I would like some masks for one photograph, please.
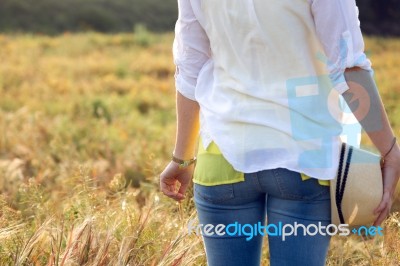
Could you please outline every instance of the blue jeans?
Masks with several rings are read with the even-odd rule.
[[[330,223],[330,195],[328,186],[319,185],[317,180],[312,178],[303,182],[300,174],[283,168],[278,169],[267,170],[249,174],[245,174],[245,181],[232,184],[209,186],[194,184],[194,198],[198,214],[199,224],[205,225],[210,223],[214,226],[221,224],[227,226],[234,223],[242,225],[247,224],[253,225],[258,223],[265,226],[265,217],[267,218],[269,250],[271,266],[300,265],[315,266],[324,265],[330,241],[330,234],[304,235],[302,228],[298,228],[297,236],[286,236],[284,240],[275,230],[281,221],[282,225],[300,223],[306,227],[311,224],[326,226]],[[249,240],[249,235],[241,235],[239,230],[234,234],[203,234],[208,265],[213,266],[253,266],[260,265],[263,234],[256,234]],[[235,233],[235,228],[231,227],[230,233]],[[250,228],[242,229],[250,233]]]

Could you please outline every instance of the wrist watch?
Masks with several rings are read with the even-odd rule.
[[[185,168],[192,164],[194,164],[196,162],[197,158],[195,157],[189,160],[183,160],[178,158],[173,155],[172,156],[172,161],[175,162],[179,164],[179,168]]]

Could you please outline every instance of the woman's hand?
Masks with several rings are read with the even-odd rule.
[[[163,193],[165,195],[177,201],[183,200],[185,197],[185,193],[189,185],[193,175],[194,167],[193,163],[187,167],[183,168],[179,168],[179,165],[176,163],[171,161],[160,175],[160,189]]]
[[[374,227],[380,225],[389,214],[395,195],[396,186],[399,180],[400,172],[400,150],[396,144],[393,150],[386,156],[385,161],[383,168],[383,190],[384,194],[383,195],[382,200],[379,205],[375,210],[374,213],[379,215],[378,216],[374,223]]]

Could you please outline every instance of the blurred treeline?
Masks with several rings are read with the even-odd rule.
[[[127,32],[132,31],[136,24],[143,24],[149,29],[153,31],[162,31],[173,30],[177,15],[177,0],[0,0],[0,32],[34,32],[48,34],[53,34],[62,33],[68,31],[72,32],[90,30],[102,32]]]
[[[360,13],[361,28],[364,33],[369,34],[389,36],[400,36],[400,0],[356,0]]]
[[[55,34],[69,31],[73,32],[78,31],[90,30],[104,32],[124,32],[131,31],[137,24],[141,24],[153,31],[168,31],[173,30],[177,15],[177,0],[0,0],[0,32],[32,32],[48,34]],[[360,11],[361,28],[365,34],[384,35],[395,35],[400,36],[400,0],[357,0]]]

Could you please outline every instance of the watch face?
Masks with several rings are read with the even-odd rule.
[[[194,161],[192,160],[188,161],[181,162],[179,165],[179,168],[185,168],[192,164]]]

